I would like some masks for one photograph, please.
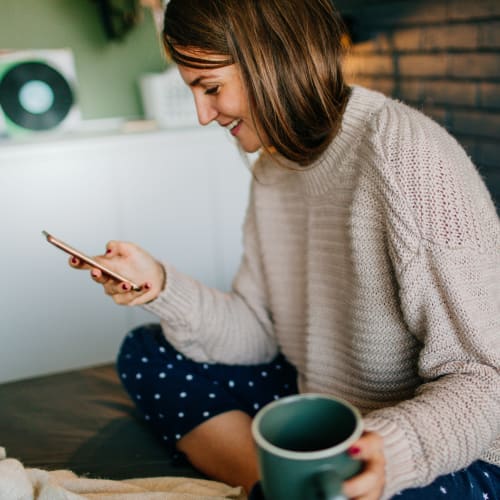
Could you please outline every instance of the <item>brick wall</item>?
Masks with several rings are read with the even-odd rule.
[[[379,0],[333,0],[350,26],[353,42],[346,61],[346,74],[349,81],[372,88],[399,99],[419,109],[440,123],[459,140],[478,167],[500,210],[500,0]]]

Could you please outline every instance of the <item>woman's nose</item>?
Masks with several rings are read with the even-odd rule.
[[[198,120],[201,125],[206,125],[213,121],[217,116],[218,112],[209,102],[201,97],[195,100],[196,109],[197,113]]]

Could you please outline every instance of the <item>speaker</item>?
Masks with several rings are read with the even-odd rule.
[[[65,131],[75,129],[81,121],[81,115],[77,104],[76,89],[76,74],[73,55],[70,49],[15,51],[0,52],[0,132],[9,137],[55,131]]]

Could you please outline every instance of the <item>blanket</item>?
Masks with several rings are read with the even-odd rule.
[[[157,477],[123,480],[119,481],[103,479],[95,479],[78,476],[70,470],[62,470],[50,471],[33,468],[25,468],[21,462],[15,459],[6,458],[5,450],[0,447],[0,500],[219,500],[228,499],[243,500],[247,498],[243,488],[239,487],[234,488],[220,482],[180,477]]]

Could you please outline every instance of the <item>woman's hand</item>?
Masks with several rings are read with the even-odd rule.
[[[380,435],[374,432],[365,432],[360,439],[353,444],[349,450],[349,454],[354,458],[364,462],[363,470],[357,475],[347,480],[343,484],[343,492],[349,499],[364,500],[377,500],[381,497],[385,483],[385,460],[383,452],[383,441]]]
[[[96,261],[141,286],[141,291],[133,291],[128,283],[119,282],[108,276],[98,269],[81,262],[75,257],[70,257],[69,262],[72,267],[79,269],[90,269],[92,279],[103,286],[106,294],[110,295],[114,302],[121,305],[140,305],[154,300],[165,287],[166,280],[165,271],[162,265],[148,253],[133,243],[114,241],[107,243],[105,255],[93,257]]]

